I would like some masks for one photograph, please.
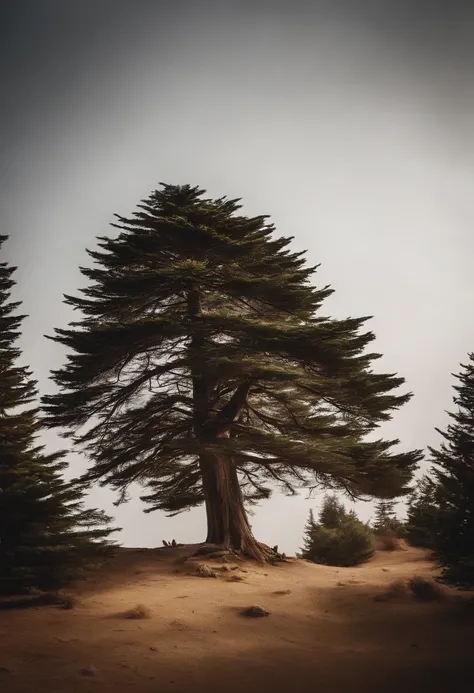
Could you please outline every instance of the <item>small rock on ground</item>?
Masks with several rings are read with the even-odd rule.
[[[94,665],[90,665],[90,666],[82,668],[79,672],[79,674],[83,676],[88,677],[96,676],[97,674],[97,670],[95,666]]]
[[[271,613],[269,611],[257,605],[253,605],[242,610],[241,615],[249,618],[253,618],[266,617]]]

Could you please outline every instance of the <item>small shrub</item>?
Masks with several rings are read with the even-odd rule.
[[[145,606],[141,605],[137,605],[137,606],[133,608],[122,613],[121,617],[126,619],[135,620],[151,618],[151,611]]]
[[[445,593],[442,588],[437,582],[421,576],[415,576],[409,580],[408,585],[412,593],[417,600],[426,602],[431,601],[439,601],[445,598]]]
[[[375,540],[375,546],[377,550],[382,551],[394,551],[403,550],[403,544],[400,538],[399,538],[393,533],[389,533],[376,535]]]
[[[341,524],[338,528],[330,529],[320,526],[314,528],[311,545],[304,557],[313,562],[327,565],[347,567],[358,565],[370,559],[374,553],[374,545],[372,531],[357,519],[349,519]]]
[[[407,582],[401,579],[399,579],[392,582],[384,592],[380,594],[375,596],[375,601],[383,602],[401,599],[408,595],[408,587]]]
[[[385,592],[376,596],[374,601],[392,601],[410,597],[414,598],[418,601],[428,602],[439,601],[445,598],[445,593],[440,585],[436,582],[428,578],[421,576],[416,576],[408,580],[397,580],[391,583]]]
[[[346,567],[354,566],[364,562],[371,558],[374,553],[374,538],[370,527],[359,520],[353,511],[347,512],[342,504],[334,497],[325,497],[319,516],[319,523],[315,522],[312,510],[305,528],[304,546],[299,557],[321,564]]]

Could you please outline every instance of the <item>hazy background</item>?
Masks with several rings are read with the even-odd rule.
[[[322,263],[316,280],[336,289],[323,311],[336,317],[375,315],[370,326],[377,334],[376,348],[385,354],[378,367],[403,374],[415,396],[384,430],[385,435],[401,438],[406,449],[439,442],[434,426],[444,427],[452,396],[452,375],[474,347],[474,275],[472,271],[474,206],[474,13],[453,2],[299,2],[140,0],[3,0],[0,13],[1,145],[0,232],[10,235],[6,258],[18,266],[16,295],[29,315],[22,340],[25,363],[31,364],[43,393],[51,389],[48,371],[63,364],[63,350],[42,337],[73,318],[62,302],[62,293],[75,293],[83,283],[77,267],[88,262],[85,247],[94,248],[96,236],[115,233],[108,225],[115,213],[127,215],[160,182],[198,184],[214,196],[243,197],[245,213],[270,213],[281,235],[295,235],[295,248],[308,250],[309,263]],[[114,510],[112,492],[98,488],[90,500],[115,514],[125,545],[155,546],[164,538],[191,541],[204,540],[204,513],[200,509],[171,520],[158,514],[144,515],[139,500]],[[260,539],[291,553],[299,546],[308,508],[318,502],[275,495],[262,505],[250,522]],[[71,453],[71,474],[77,475],[87,463]],[[44,435],[49,448],[63,447],[64,442],[51,432]],[[371,516],[371,505],[359,506],[363,519]]]

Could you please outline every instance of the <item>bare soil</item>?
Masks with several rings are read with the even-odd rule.
[[[316,691],[320,693],[353,693],[462,692],[473,691],[474,617],[470,595],[446,589],[441,600],[419,601],[410,591],[399,588],[413,577],[433,578],[437,574],[424,552],[410,548],[403,551],[379,552],[368,564],[355,568],[332,568],[295,560],[275,566],[261,566],[223,555],[211,559],[205,556],[184,560],[196,547],[184,547],[154,549],[120,549],[112,562],[92,579],[72,589],[74,608],[64,609],[57,605],[0,612],[0,691],[7,693],[121,693],[191,693],[202,690],[211,693]],[[265,617],[245,617],[248,607],[260,607]]]

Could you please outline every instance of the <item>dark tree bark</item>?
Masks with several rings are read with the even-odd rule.
[[[231,458],[208,451],[200,454],[200,462],[207,519],[207,534],[206,543],[216,545],[239,552],[248,557],[265,562],[273,553],[254,538],[249,525],[237,472]],[[194,426],[195,435],[205,444],[214,442],[219,438],[228,437],[232,425],[245,403],[251,385],[250,381],[243,382],[221,411],[216,415],[211,415],[209,409],[209,397],[213,385],[197,369],[193,374]],[[188,293],[188,316],[195,321],[202,313],[200,290],[197,286]],[[191,341],[190,351],[198,356],[205,345],[204,340],[197,329]]]
[[[237,472],[231,459],[226,456],[219,456],[212,453],[204,453],[200,459],[207,518],[207,536],[206,543],[213,544],[237,551],[251,558],[263,561],[268,560],[270,552],[254,538],[248,522]]]

